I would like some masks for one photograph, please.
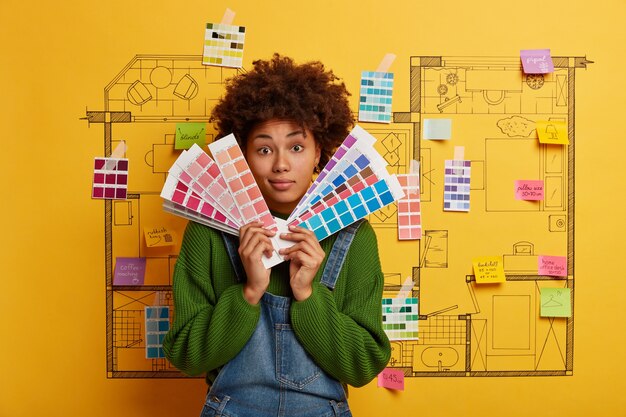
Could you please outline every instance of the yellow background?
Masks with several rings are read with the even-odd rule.
[[[626,1],[616,0],[591,3],[579,1],[371,1],[190,1],[86,1],[38,2],[3,0],[0,6],[0,72],[3,83],[0,95],[3,148],[0,152],[2,201],[0,205],[2,226],[0,313],[0,416],[198,416],[206,388],[202,380],[106,379],[103,212],[101,203],[90,199],[92,158],[103,154],[102,129],[80,120],[86,108],[101,109],[103,88],[135,54],[200,54],[205,22],[220,20],[226,6],[237,12],[234,23],[250,28],[245,43],[244,67],[277,51],[301,60],[320,59],[354,87],[363,69],[374,69],[385,53],[395,52],[394,111],[408,111],[409,56],[423,55],[516,55],[520,49],[550,48],[555,56],[585,56],[596,63],[576,73],[576,269],[574,375],[570,377],[461,378],[408,378],[404,392],[391,392],[376,388],[375,382],[362,389],[350,389],[351,405],[356,416],[390,415],[451,416],[495,415],[614,416],[626,415],[623,378],[626,371],[623,294],[626,287],[623,268],[619,267],[624,229],[624,137],[618,134],[623,121],[625,81]]]

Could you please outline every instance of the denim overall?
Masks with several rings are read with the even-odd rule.
[[[271,294],[266,291],[261,300],[261,314],[255,332],[239,354],[222,368],[209,391],[201,416],[255,417],[286,416],[309,417],[334,416],[351,417],[343,385],[328,375],[317,366],[298,341],[290,324],[290,298]],[[330,252],[320,282],[329,288],[333,289],[351,243],[361,222],[360,221],[340,230]],[[237,251],[239,243],[236,237],[223,234],[227,250],[239,282],[246,277]]]

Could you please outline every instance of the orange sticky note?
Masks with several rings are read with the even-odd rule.
[[[166,227],[145,227],[144,230],[145,241],[147,247],[153,247],[170,246],[174,245],[174,240],[175,236],[173,232],[169,231]]]
[[[389,368],[385,368],[378,376],[378,382],[377,386],[390,389],[404,391],[404,375],[403,371]]]

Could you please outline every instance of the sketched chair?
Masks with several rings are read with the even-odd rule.
[[[174,90],[173,94],[178,97],[182,99],[191,100],[197,95],[198,91],[198,84],[189,74],[185,74],[177,84]]]
[[[138,105],[142,105],[152,99],[152,95],[145,85],[141,81],[137,80],[131,84],[127,91],[127,97],[129,101],[133,104]]]

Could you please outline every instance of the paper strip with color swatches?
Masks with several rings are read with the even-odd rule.
[[[416,240],[421,239],[422,232],[421,219],[421,202],[419,182],[420,182],[419,163],[415,162],[416,172],[412,172],[408,174],[397,175],[400,184],[403,190],[405,195],[402,199],[398,200],[398,240]]]
[[[384,159],[373,148],[375,138],[357,125],[346,138],[299,203],[287,221],[272,216],[239,146],[232,134],[208,145],[214,160],[197,145],[183,151],[169,172],[160,196],[165,199],[163,210],[237,236],[240,227],[252,221],[262,221],[265,227],[279,232],[271,239],[275,250],[271,258],[263,258],[264,265],[268,268],[283,261],[277,250],[295,244],[278,238],[280,232],[286,232],[288,224],[299,225],[315,232],[317,238],[321,240],[354,222],[399,199],[404,195],[396,176],[389,175]]]
[[[165,336],[169,330],[169,306],[145,306],[145,333],[146,341],[145,345],[146,353],[146,359],[155,359],[166,358],[162,347]]]
[[[243,50],[245,38],[245,27],[219,23],[207,23],[205,34],[203,59],[202,63],[206,65],[210,65],[239,68],[243,67]]]
[[[451,160],[445,160],[444,191],[444,211],[452,211],[469,212],[470,208],[470,181],[471,161],[463,159],[463,147],[455,147],[455,159]]]

